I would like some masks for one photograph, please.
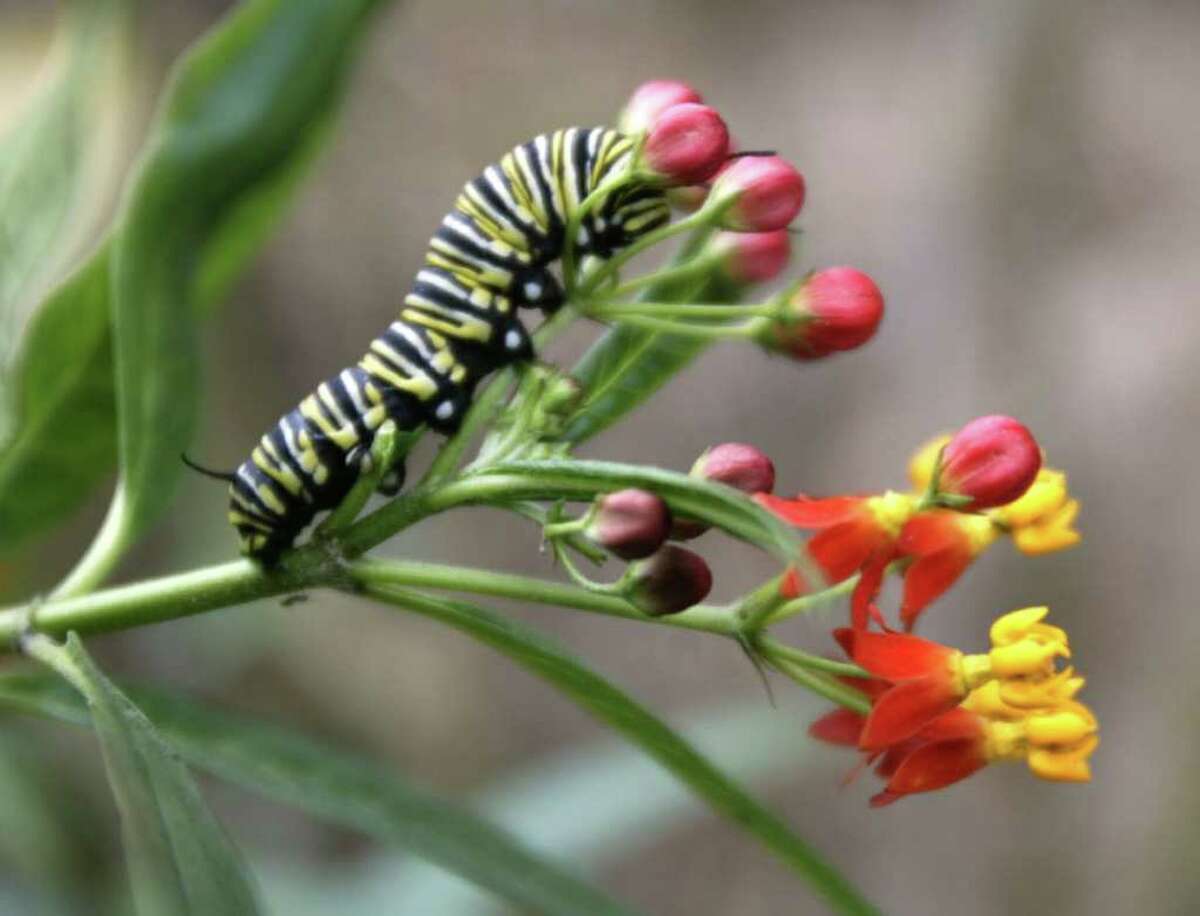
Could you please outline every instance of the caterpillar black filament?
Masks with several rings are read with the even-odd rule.
[[[563,302],[562,286],[549,268],[561,255],[566,232],[584,199],[606,179],[632,168],[637,144],[632,137],[607,128],[569,128],[542,135],[517,147],[466,185],[431,241],[426,257],[397,319],[373,343],[359,363],[323,383],[264,435],[249,458],[231,475],[229,520],[239,535],[242,552],[270,566],[319,512],[338,506],[365,468],[377,429],[390,418],[401,432],[426,425],[447,435],[457,429],[480,379],[497,368],[533,357],[532,339],[516,315],[519,308],[557,309]],[[645,181],[622,185],[580,219],[575,246],[580,254],[604,259],[670,219],[663,191]],[[399,489],[403,481],[403,461],[390,471],[389,488]]]

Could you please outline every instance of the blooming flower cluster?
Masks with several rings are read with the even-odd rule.
[[[899,616],[904,628],[911,630],[924,610],[951,587],[977,557],[1000,537],[1008,534],[1020,551],[1031,555],[1072,547],[1080,538],[1073,526],[1080,505],[1068,495],[1064,472],[1041,467],[1041,453],[1029,430],[1010,417],[991,416],[971,421],[956,434],[938,437],[920,449],[909,464],[912,491],[816,499],[801,495],[790,500],[767,495],[756,497],[762,504],[793,525],[819,532],[809,543],[809,551],[831,585],[860,574],[852,602],[852,624],[857,628],[865,627],[887,568],[895,561],[903,568],[904,586]],[[809,588],[793,570],[781,586],[785,597],[797,597]]]
[[[986,548],[1007,537],[1023,555],[1046,554],[1076,545],[1079,502],[1069,494],[1065,472],[1043,465],[1043,450],[1028,428],[1013,417],[989,414],[925,443],[908,462],[909,489],[815,497],[774,495],[775,469],[769,457],[750,444],[725,442],[699,456],[689,475],[732,488],[789,524],[813,533],[806,547],[813,564],[793,567],[728,609],[743,647],[765,663],[843,705],[811,726],[815,737],[857,749],[886,785],[871,801],[883,806],[907,795],[946,787],[998,760],[1020,760],[1043,779],[1078,782],[1090,780],[1090,757],[1098,745],[1097,717],[1075,698],[1084,682],[1066,662],[1070,654],[1066,632],[1045,622],[1045,607],[1007,613],[991,626],[989,651],[972,654],[912,634],[926,609],[949,590]],[[638,88],[622,113],[619,127],[639,139],[635,171],[665,190],[674,205],[690,214],[646,238],[655,245],[673,233],[691,232],[675,262],[657,272],[621,283],[617,272],[638,244],[583,278],[579,289],[585,312],[593,317],[705,340],[740,337],[804,363],[861,347],[874,337],[884,314],[884,298],[872,277],[850,266],[816,270],[765,303],[740,303],[747,288],[780,277],[791,257],[789,226],[805,204],[806,184],[798,169],[772,151],[737,151],[722,116],[689,84],[656,80]],[[700,537],[709,527],[701,520],[672,512],[660,495],[628,488],[602,495],[576,520],[553,519],[543,530],[572,578],[588,589],[620,596],[649,617],[679,614],[706,598],[713,574],[702,556],[676,543]],[[849,592],[850,624],[833,631],[849,662],[830,661],[765,637],[763,629],[776,620]],[[564,546],[572,537],[630,563],[619,582],[593,583],[573,566]],[[889,571],[903,578],[896,631],[877,603]]]
[[[871,699],[871,710],[866,716],[844,708],[827,714],[811,726],[811,735],[831,743],[858,748],[887,785],[871,799],[874,806],[886,805],[906,795],[943,788],[961,780],[996,760],[1024,760],[1034,774],[1046,780],[1080,782],[1090,780],[1089,758],[1099,744],[1097,721],[1091,710],[1074,698],[1085,682],[1069,667],[1059,667],[1059,661],[1071,656],[1066,632],[1044,622],[1046,607],[1034,607],[1008,613],[992,623],[990,651],[973,655],[909,634],[843,628],[834,633],[849,658],[870,676],[846,679]]]

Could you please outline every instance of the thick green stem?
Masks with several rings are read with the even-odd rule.
[[[170,576],[152,579],[69,598],[0,611],[0,645],[10,649],[27,629],[59,637],[72,630],[84,634],[124,629],[197,614],[335,581],[340,575],[336,567],[315,548],[293,554],[292,561],[277,571],[267,572],[251,561],[241,560]]]
[[[735,621],[727,610],[718,607],[697,606],[679,614],[662,617],[649,617],[621,597],[596,593],[572,585],[512,574],[448,565],[409,561],[361,560],[350,564],[347,570],[356,584],[374,586],[386,585],[438,589],[507,598],[551,606],[565,607],[604,615],[726,635],[734,633]]]
[[[755,317],[737,324],[707,325],[689,323],[639,314],[621,314],[610,316],[624,324],[647,330],[664,332],[679,336],[712,340],[733,339],[737,338],[752,339],[758,338],[763,332],[765,319]],[[595,317],[610,317],[601,313]]]

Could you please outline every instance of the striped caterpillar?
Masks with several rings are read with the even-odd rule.
[[[516,314],[523,307],[551,313],[563,304],[563,288],[549,267],[562,256],[567,227],[578,218],[577,252],[603,260],[669,220],[669,208],[663,190],[646,182],[623,183],[579,219],[580,203],[610,177],[632,168],[638,142],[631,136],[607,128],[569,128],[542,135],[520,145],[466,184],[429,244],[426,257],[399,314],[358,363],[327,380],[263,436],[248,459],[232,473],[214,475],[230,481],[229,521],[238,533],[241,552],[271,566],[319,512],[336,507],[369,466],[372,442],[380,426],[390,418],[401,432],[425,425],[445,435],[456,431],[471,401],[476,384],[493,370],[534,357],[531,338]],[[402,458],[386,474],[379,489],[396,493],[404,483]]]

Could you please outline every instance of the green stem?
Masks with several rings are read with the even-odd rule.
[[[712,326],[696,325],[670,320],[632,314],[616,316],[623,323],[631,326],[649,330],[666,332],[677,336],[710,339],[757,338],[763,332],[762,318],[753,318],[749,321],[733,325],[722,325]]]
[[[510,367],[492,378],[477,396],[458,431],[445,443],[416,488],[425,488],[439,483],[453,475],[474,438],[493,421],[503,398],[515,376],[515,370]],[[545,321],[532,336],[538,351],[564,331],[579,314],[572,305],[566,305]]]
[[[595,318],[622,318],[626,316],[697,319],[722,319],[760,317],[769,318],[777,316],[779,309],[776,303],[765,303],[757,305],[740,305],[696,303],[645,302],[639,301],[635,303],[602,303],[586,308],[586,315]]]
[[[787,658],[768,654],[767,657],[772,666],[801,686],[839,705],[864,715],[870,712],[871,704],[868,698],[860,692],[842,684],[826,673],[812,670]]]
[[[835,660],[812,654],[769,637],[762,635],[759,639],[759,645],[764,654],[778,657],[810,669],[842,677],[870,678],[869,672],[854,664]]]
[[[608,260],[582,283],[581,296],[586,299],[607,280],[615,276],[626,263],[644,251],[678,234],[700,228],[710,223],[713,217],[712,213],[703,209],[681,220],[666,225],[643,236]]]
[[[632,183],[639,177],[637,172],[628,171],[602,184],[585,197],[574,214],[570,217],[565,228],[561,260],[565,291],[569,297],[573,295],[578,285],[575,251],[576,239],[584,218],[611,194],[622,187]]]
[[[44,604],[0,610],[0,645],[11,649],[27,629],[61,638],[71,631],[85,634],[123,629],[180,618],[335,581],[339,575],[336,567],[315,547],[292,554],[292,562],[270,574],[251,561],[240,560],[175,575],[146,580],[80,596],[49,600]]]
[[[634,278],[615,288],[612,293],[612,298],[621,298],[642,289],[663,284],[672,284],[691,279],[697,279],[703,277],[716,268],[721,258],[715,254],[701,257],[694,257],[682,263],[675,263],[663,269]]]
[[[859,581],[859,575],[855,574],[847,579],[821,591],[795,598],[774,610],[766,619],[764,626],[771,626],[792,617],[805,614],[826,606],[852,594]]]
[[[349,565],[348,571],[353,581],[364,587],[399,586],[457,591],[569,608],[598,614],[726,635],[734,631],[734,620],[726,609],[710,606],[697,606],[679,614],[652,618],[638,610],[626,600],[617,596],[601,594],[571,585],[518,575],[464,567],[411,561],[359,560]]]

